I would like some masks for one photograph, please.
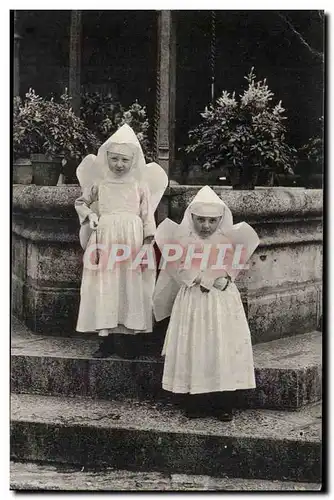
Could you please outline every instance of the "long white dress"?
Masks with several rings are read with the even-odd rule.
[[[97,270],[91,270],[84,265],[81,288],[81,296],[77,327],[77,332],[92,332],[104,329],[114,332],[134,334],[140,331],[152,331],[152,298],[145,292],[145,282],[140,266],[136,270],[130,269],[131,260],[119,264],[110,269],[106,265],[106,260],[102,255],[106,256],[105,251],[100,257]],[[122,244],[130,246],[132,255],[136,255],[143,243],[145,237],[154,235],[156,226],[151,206],[149,189],[145,183],[136,181],[131,177],[123,181],[107,177],[100,183],[85,191],[81,197],[77,199],[75,205],[81,224],[87,223],[88,215],[93,211],[89,208],[92,203],[97,201],[100,215],[98,227],[91,235],[85,252],[90,252],[90,245],[97,243],[105,246],[110,251],[112,244]],[[146,270],[145,273],[152,273],[152,280],[155,275],[155,270]]]
[[[235,268],[227,262],[226,271],[221,266],[211,265],[206,266],[201,270],[199,265],[194,263],[187,269],[187,258],[183,254],[177,263],[172,264],[160,273],[156,286],[153,303],[155,316],[158,321],[170,316],[170,320],[166,335],[162,353],[165,357],[162,385],[164,389],[176,393],[187,393],[194,394],[255,388],[255,382],[251,336],[239,292],[234,282],[237,273]],[[213,256],[217,256],[218,245],[230,243],[233,248],[237,244],[241,243],[246,247],[245,263],[260,242],[254,230],[244,222],[234,225],[232,213],[228,207],[209,186],[204,186],[196,195],[186,210],[182,221],[179,225],[167,219],[159,225],[155,237],[160,249],[168,242],[176,243],[188,251],[192,244],[201,254],[208,243]],[[196,233],[192,219],[192,214],[208,217],[222,217],[219,225],[214,233],[208,238],[203,239]],[[225,271],[230,275],[231,281],[224,292],[213,286],[216,279],[224,277]],[[206,287],[207,292],[202,292],[200,286]]]
[[[232,281],[224,292],[213,287],[207,294],[202,292],[199,285],[182,284],[175,300],[162,352],[165,357],[162,385],[165,390],[177,393],[188,393],[193,394],[255,388],[255,383],[251,337],[239,291]]]
[[[217,277],[224,275],[224,271],[215,271],[211,269],[201,270],[194,268],[186,270],[181,266],[173,272],[174,278],[181,286],[175,299],[165,340],[162,353],[165,357],[162,385],[164,389],[176,393],[188,393],[193,394],[255,388],[255,381],[251,337],[240,294],[234,282],[230,282],[224,292],[212,286]],[[216,243],[224,241],[222,236],[214,235],[208,239],[203,240],[197,235],[190,238],[188,243],[195,243],[199,246],[211,243],[214,247]],[[202,292],[199,285],[195,282],[199,281],[210,291]],[[182,246],[186,247],[186,241],[182,239]]]

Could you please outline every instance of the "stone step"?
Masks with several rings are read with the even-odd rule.
[[[287,481],[276,481],[253,479],[231,478],[219,478],[210,476],[182,474],[173,474],[154,472],[136,472],[108,468],[101,470],[82,470],[78,468],[30,463],[11,462],[10,471],[10,489],[23,491],[34,490],[53,491],[57,490],[68,491],[321,491],[321,484],[315,483],[302,483]]]
[[[310,405],[298,412],[259,410],[238,411],[232,422],[223,423],[211,418],[189,420],[175,407],[161,403],[130,401],[94,401],[89,398],[72,398],[14,394],[11,403],[11,458],[16,461],[28,461],[71,464],[87,467],[111,467],[127,470],[207,475],[219,477],[239,477],[253,479],[282,480],[321,483],[321,404]]]
[[[106,359],[92,359],[91,354],[98,346],[98,338],[77,337],[73,338],[43,336],[34,334],[14,318],[12,325],[11,360],[11,392],[47,395],[86,396],[101,399],[120,399],[125,398],[154,399],[167,397],[161,386],[163,359],[155,356],[141,356],[134,360],[127,360],[116,356]],[[251,391],[239,391],[237,405],[241,407],[281,409],[294,410],[321,399],[322,379],[322,356],[321,352],[322,336],[319,331],[254,345],[254,359],[257,388]]]

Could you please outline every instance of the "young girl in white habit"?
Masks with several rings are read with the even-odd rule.
[[[81,289],[81,297],[77,328],[78,332],[97,332],[102,341],[94,357],[106,357],[114,352],[113,334],[125,334],[128,357],[134,357],[133,343],[126,341],[135,333],[152,331],[152,299],[145,288],[142,266],[131,269],[131,260],[119,262],[112,266],[108,266],[108,257],[114,245],[128,247],[132,260],[143,245],[151,243],[156,229],[154,215],[150,201],[150,194],[147,184],[141,181],[140,176],[136,175],[138,169],[146,165],[142,150],[134,133],[130,127],[124,125],[99,150],[96,163],[105,174],[76,200],[75,205],[81,225],[89,223],[92,232],[86,248]],[[87,264],[94,255],[99,257],[94,261],[95,269]],[[98,202],[98,213],[91,208],[94,202]],[[101,245],[100,250],[94,253],[95,244]]]
[[[195,251],[203,251],[206,245],[211,245],[211,249],[219,249],[218,245],[227,244],[236,249],[236,243],[245,245],[246,250],[241,261],[244,265],[259,243],[256,233],[249,225],[243,222],[234,226],[231,211],[209,186],[204,186],[187,208],[180,226],[167,219],[157,228],[156,239],[164,257],[163,243],[171,242],[180,244],[184,250],[183,255],[178,264],[173,263],[159,274],[154,297],[154,312],[158,321],[171,315],[162,353],[165,357],[162,385],[166,391],[187,395],[184,399],[186,416],[192,418],[210,415],[225,421],[232,420],[233,398],[236,390],[255,388],[255,382],[251,338],[240,294],[234,282],[237,271],[231,265],[232,254],[226,253],[224,264],[228,263],[225,270],[214,260],[201,270],[199,266],[200,261],[193,260],[189,270],[185,266],[187,250],[191,245],[195,245]],[[213,269],[212,264],[217,264],[220,269]],[[210,255],[218,255],[214,251]]]

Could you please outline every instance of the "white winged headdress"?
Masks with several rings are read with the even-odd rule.
[[[146,182],[150,190],[152,211],[155,211],[159,203],[168,184],[168,178],[161,166],[154,162],[146,164],[142,149],[137,137],[132,129],[129,125],[124,124],[107,140],[100,146],[97,156],[91,154],[85,157],[78,167],[76,173],[82,190],[91,188],[93,184],[97,184],[103,180],[107,174],[110,176],[107,160],[107,152],[115,145],[128,145],[134,153],[134,158],[132,163],[131,174],[136,180]],[[88,222],[81,225],[79,237],[82,248],[86,248],[91,232]],[[94,202],[90,208],[98,214],[98,202]]]
[[[219,225],[214,235],[215,244],[219,242],[219,237],[224,242],[228,241],[234,246],[238,244],[243,245],[245,252],[243,255],[243,263],[247,262],[257,247],[260,241],[254,229],[244,221],[234,225],[232,214],[229,208],[209,186],[204,186],[196,195],[187,208],[181,223],[178,224],[167,218],[157,228],[155,239],[162,253],[165,244],[182,242],[182,246],[188,240],[190,242],[195,233],[192,218],[192,214],[212,217],[222,217]],[[169,271],[167,265],[166,270],[161,269],[157,282],[154,294],[153,305],[156,320],[160,321],[169,316],[170,316],[175,298],[180,288],[180,284],[173,278],[173,273]],[[233,281],[238,273],[238,269],[230,271]]]

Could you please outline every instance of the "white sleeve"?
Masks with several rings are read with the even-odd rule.
[[[89,215],[94,212],[90,207],[93,202],[97,201],[98,197],[98,188],[95,184],[90,188],[84,189],[82,194],[75,202],[75,208],[78,214],[81,226],[86,220]]]
[[[151,206],[150,199],[150,193],[148,187],[146,183],[142,183],[140,186],[140,216],[142,220],[143,224],[144,238],[150,236],[154,236],[156,231],[156,225],[153,211]]]

